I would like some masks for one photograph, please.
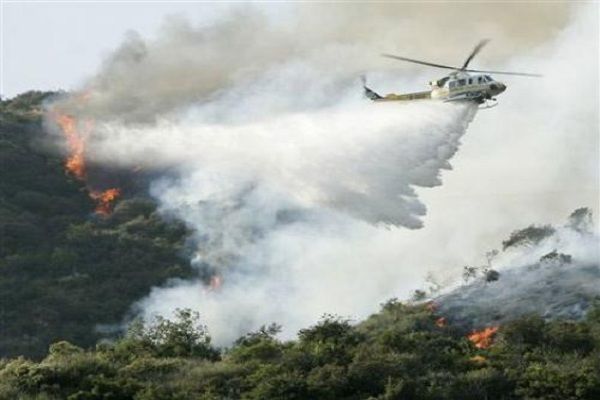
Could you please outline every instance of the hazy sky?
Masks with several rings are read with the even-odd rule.
[[[2,29],[1,80],[0,95],[10,97],[30,89],[52,90],[74,88],[84,79],[94,73],[105,56],[122,42],[124,34],[131,29],[137,31],[143,36],[151,36],[157,31],[166,15],[185,15],[195,22],[210,21],[236,3],[213,3],[161,1],[22,1],[0,0],[2,11],[1,31]],[[271,13],[283,7],[269,7]]]
[[[79,86],[84,79],[94,75],[107,55],[121,44],[126,33],[131,30],[139,32],[143,38],[151,38],[157,34],[166,16],[175,15],[186,16],[196,27],[204,23],[209,24],[232,8],[239,8],[241,2],[164,1],[92,1],[0,0],[2,14],[1,19],[2,47],[0,57],[0,95],[10,97],[27,90],[36,89],[44,90],[73,89]],[[407,11],[391,15],[392,21],[416,14],[428,20],[427,16],[442,17],[442,27],[447,19],[443,17],[456,12],[463,16],[483,6],[485,13],[471,15],[470,27],[482,35],[492,35],[495,41],[494,52],[488,52],[480,58],[484,59],[491,54],[502,55],[503,42],[501,32],[487,31],[477,23],[482,15],[493,15],[513,32],[513,36],[549,36],[548,27],[559,26],[563,14],[554,10],[564,8],[553,3],[530,7],[525,3],[508,5],[473,3],[448,4],[444,3],[432,3],[420,4],[405,2],[400,9]],[[292,2],[283,3],[265,2],[253,3],[251,7],[260,8],[269,16],[277,16],[277,21],[288,21],[284,16],[294,9]],[[372,10],[389,8],[387,4],[379,3],[378,7],[365,6],[351,25],[361,35],[364,28],[370,29],[369,23],[381,16]],[[476,39],[469,37],[465,38],[440,28],[458,43],[467,39],[465,46],[435,46],[435,52],[458,48],[461,55]],[[320,11],[312,10],[311,20],[318,24],[335,25],[335,19],[319,18]],[[511,54],[519,50],[519,45],[513,42],[513,47],[505,46]],[[420,54],[429,55],[428,48],[421,48]],[[381,37],[382,48],[391,48],[384,46],[386,37]],[[355,4],[348,7],[357,10],[361,8]],[[410,28],[411,21],[403,21]],[[528,47],[528,42],[522,41],[523,46]],[[364,11],[376,14],[363,15]],[[409,45],[404,43],[403,49]]]
[[[232,8],[240,8],[240,2],[164,1],[92,1],[0,0],[2,44],[0,59],[0,95],[10,97],[27,90],[35,89],[46,90],[76,88],[86,78],[94,75],[101,66],[102,60],[121,44],[126,33],[131,30],[139,32],[143,38],[151,38],[157,34],[166,16],[177,15],[186,16],[196,27],[204,23],[209,24]],[[481,2],[448,4],[444,2],[426,3],[403,2],[401,6],[379,3],[377,7],[363,4],[352,4],[347,6],[358,14],[351,25],[361,36],[361,29],[371,30],[375,20],[383,20],[376,10],[390,11],[389,34],[381,37],[381,49],[395,49],[386,45],[387,36],[394,36],[393,43],[399,43],[398,33],[392,29],[401,19],[408,29],[431,31],[431,27],[411,26],[415,20],[418,26],[431,21],[444,35],[434,35],[441,45],[423,47],[423,41],[428,42],[429,35],[416,45],[424,56],[432,56],[427,50],[434,50],[435,56],[452,60],[461,55],[482,35],[489,35],[494,38],[494,51],[483,54],[480,61],[494,54],[502,58],[519,51],[527,50],[531,43],[526,41],[511,42],[509,46],[502,40],[508,37],[549,37],[553,31],[548,27],[560,27],[565,16],[563,4],[555,3],[485,3]],[[252,8],[261,8],[264,13],[284,24],[289,20],[281,17],[299,12],[291,2],[252,3]],[[329,10],[331,19],[323,18],[322,13],[327,13],[328,7],[316,11],[308,6],[300,9],[312,13],[307,21],[315,21],[317,30],[326,25],[345,31],[347,27],[335,26],[336,10]],[[451,15],[467,16],[469,29],[457,29],[455,25],[447,26]],[[490,22],[496,19],[505,31],[489,30]],[[436,54],[449,51],[456,50],[457,54]],[[471,37],[469,30],[477,31],[477,37]],[[329,4],[338,11],[341,4]],[[402,49],[410,49],[410,43],[404,43]]]

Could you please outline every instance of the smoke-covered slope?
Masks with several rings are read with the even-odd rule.
[[[441,313],[447,315],[449,320],[466,324],[470,326],[498,325],[525,315],[538,315],[547,319],[581,319],[590,306],[600,295],[600,240],[592,231],[592,217],[589,209],[581,208],[574,212],[565,226],[553,227],[549,225],[537,227],[533,226],[513,232],[510,238],[503,242],[504,252],[497,254],[493,252],[492,266],[481,267],[481,276],[476,276],[475,271],[469,275],[468,267],[465,267],[465,280],[470,282],[462,284],[449,292],[433,298]]]

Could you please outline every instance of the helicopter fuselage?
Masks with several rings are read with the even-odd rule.
[[[485,109],[497,104],[494,97],[506,90],[506,85],[493,79],[489,74],[496,74],[533,77],[541,77],[541,74],[509,71],[497,71],[469,69],[469,65],[474,58],[489,41],[489,39],[482,39],[474,48],[461,66],[452,66],[390,54],[382,54],[382,56],[396,60],[442,69],[451,70],[450,74],[440,79],[430,82],[430,91],[401,94],[389,94],[385,96],[381,96],[366,86],[366,77],[362,77],[365,96],[374,101],[401,101],[427,99],[438,99],[446,102],[463,101],[470,101],[478,104],[485,103]],[[487,102],[492,99],[492,106]]]
[[[375,101],[403,101],[433,99],[441,100],[446,102],[453,101],[473,101],[477,103],[482,103],[501,93],[506,89],[506,85],[501,82],[494,80],[490,75],[480,74],[471,74],[464,72],[458,72],[437,80],[429,82],[431,90],[427,91],[401,94],[389,94],[385,96],[368,96]]]
[[[472,100],[481,103],[498,95],[507,89],[504,83],[494,80],[490,75],[482,74],[471,74],[460,72],[449,76],[440,80],[430,82],[431,94],[431,99],[440,99],[445,101]]]

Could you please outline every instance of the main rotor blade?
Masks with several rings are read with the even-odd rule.
[[[518,76],[535,77],[543,77],[543,75],[542,74],[530,73],[517,72],[497,71],[476,70],[472,69],[466,69],[462,71],[468,72],[485,73],[495,74],[510,75]]]
[[[388,54],[381,54],[382,56],[393,59],[414,63],[438,68],[447,69],[458,71],[485,73],[499,74],[508,75],[523,76],[532,77],[541,77],[544,75],[532,73],[511,72],[501,71],[492,71],[469,69],[463,69],[456,67],[445,65],[427,62],[423,61],[399,56]],[[485,44],[488,40],[479,43],[476,47],[466,64],[476,55]]]
[[[465,70],[466,69],[468,65],[472,60],[481,50],[490,40],[488,39],[483,39],[477,44],[471,53],[466,60],[461,68],[461,70]]]
[[[418,60],[404,57],[387,54],[380,54],[385,57],[403,61],[424,65],[446,69],[457,70],[460,68],[450,66],[432,63]]]

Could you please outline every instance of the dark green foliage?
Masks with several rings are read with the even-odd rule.
[[[204,326],[200,325],[199,320],[199,314],[186,309],[186,310],[176,310],[176,321],[174,322],[159,316],[147,328],[139,322],[132,324],[126,338],[121,344],[125,344],[131,342],[140,346],[148,350],[151,355],[159,357],[192,357],[205,359],[215,361],[219,359],[219,353],[210,345],[211,339]]]
[[[299,346],[302,351],[311,355],[316,363],[320,365],[325,364],[336,363],[342,365],[347,365],[351,360],[353,351],[362,340],[362,334],[353,329],[349,321],[341,318],[330,315],[326,315],[317,325],[307,329],[300,330],[299,335]]]
[[[593,365],[591,358],[582,358],[576,355],[568,355],[554,361],[546,360],[532,363],[526,367],[523,374],[518,380],[516,393],[528,399],[560,400],[595,399],[600,398],[600,372],[597,365]]]
[[[567,254],[562,253],[558,253],[555,249],[553,251],[546,254],[540,258],[540,263],[549,263],[561,265],[567,264],[571,263],[572,260],[572,256]]]
[[[256,332],[249,333],[237,340],[233,349],[227,354],[231,359],[240,362],[256,361],[263,362],[275,362],[280,360],[282,355],[283,347],[275,338],[276,334],[280,332],[281,327],[275,324],[268,326],[263,326]]]
[[[282,342],[275,337],[280,327],[265,327],[241,337],[230,349],[220,352],[211,346],[205,328],[199,324],[198,316],[188,310],[180,310],[175,321],[159,320],[147,327],[135,322],[126,336],[115,342],[98,345],[94,351],[86,350],[63,341],[51,346],[47,356],[39,363],[20,358],[0,361],[0,399],[303,399],[327,399],[496,400],[529,399],[533,400],[600,399],[600,325],[598,308],[593,309],[587,320],[579,322],[548,322],[533,316],[513,321],[500,328],[494,344],[489,349],[477,349],[466,339],[464,330],[450,326],[439,327],[434,323],[438,316],[430,307],[407,305],[390,300],[381,311],[356,326],[339,317],[326,316],[317,324],[301,331],[297,341]]]
[[[93,216],[94,206],[84,185],[64,172],[62,157],[47,144],[48,135],[42,129],[42,103],[55,94],[49,93],[29,92],[0,103],[0,355],[41,356],[50,343],[57,340],[66,340],[85,347],[93,345],[100,338],[117,329],[132,303],[147,294],[152,286],[159,285],[171,277],[189,277],[192,272],[187,262],[181,257],[182,243],[188,232],[181,223],[164,221],[155,211],[156,207],[149,199],[132,198],[121,201],[110,218]]]
[[[412,300],[417,302],[420,301],[425,300],[427,296],[427,294],[425,291],[417,289],[417,290],[414,291],[412,295]]]
[[[509,238],[502,242],[503,250],[513,247],[530,245],[534,245],[539,243],[546,238],[554,234],[555,230],[551,225],[536,226],[532,225],[526,228],[512,232]]]
[[[579,232],[590,232],[593,224],[592,210],[586,207],[581,207],[572,212],[568,219],[568,224],[566,225]]]
[[[492,282],[497,281],[500,277],[500,273],[497,271],[493,269],[488,269],[484,271],[485,282]]]

